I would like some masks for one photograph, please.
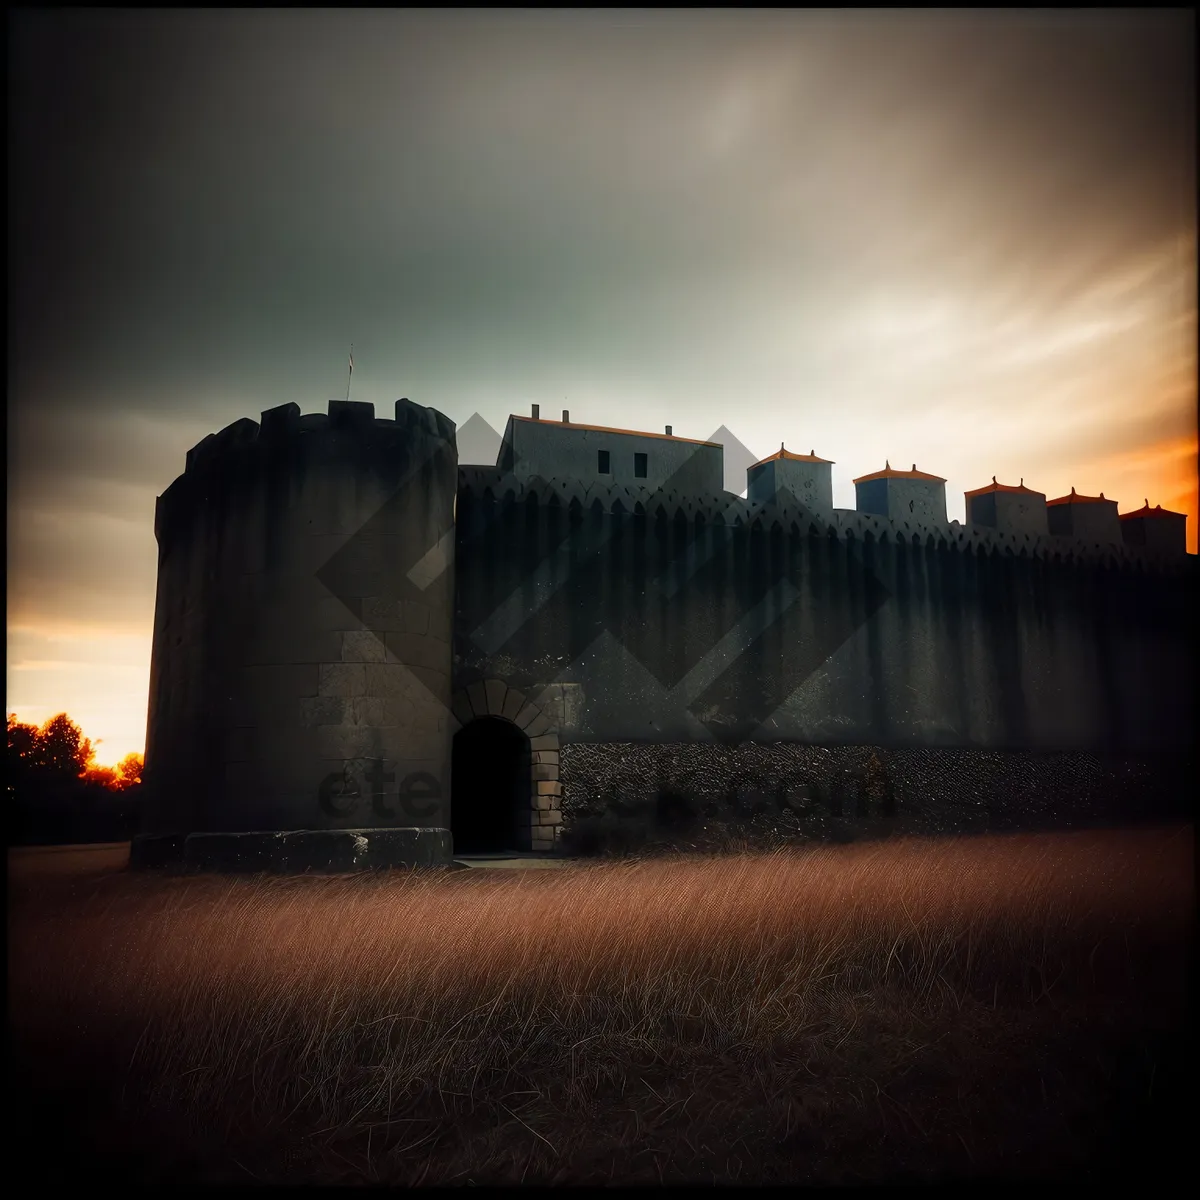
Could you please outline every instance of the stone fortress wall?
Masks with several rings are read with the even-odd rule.
[[[782,451],[750,469],[746,499],[708,486],[720,476],[719,447],[673,438],[514,417],[495,467],[457,466],[453,424],[433,410],[398,401],[394,420],[375,419],[372,406],[331,402],[329,413],[303,417],[294,404],[230,426],[189,453],[187,470],[158,501],[160,564],[146,770],[150,802],[139,858],[291,866],[448,861],[453,732],[480,717],[501,717],[529,736],[528,782],[516,833],[522,849],[550,850],[573,820],[661,810],[663,795],[705,791],[677,764],[710,756],[710,804],[746,795],[822,795],[828,812],[848,806],[831,780],[864,755],[922,762],[926,780],[938,755],[958,753],[957,787],[972,777],[971,756],[1030,755],[1063,781],[1063,756],[1124,755],[1138,779],[1163,776],[1156,764],[1190,750],[1194,709],[1190,653],[1196,558],[1183,553],[1181,522],[1148,506],[1130,522],[1102,497],[1051,501],[1021,484],[968,493],[969,525],[945,520],[944,481],[924,472],[883,470],[856,482],[860,511],[833,509],[829,460]],[[779,780],[762,755],[796,759]]]
[[[943,479],[919,470],[882,470],[856,480],[857,511],[833,508],[831,460],[782,450],[750,468],[746,499],[718,487],[723,472],[713,444],[650,434],[544,419],[535,407],[532,416],[511,418],[494,467],[460,467],[459,582],[455,642],[455,680],[537,696],[554,722],[556,780],[540,784],[562,796],[556,832],[601,815],[642,838],[667,809],[709,813],[718,822],[795,820],[795,801],[820,831],[874,805],[851,797],[868,794],[864,762],[884,763],[899,818],[929,829],[973,822],[983,810],[993,824],[1065,814],[1053,795],[1073,792],[1080,816],[1116,813],[1132,796],[1139,813],[1179,794],[1192,700],[1186,619],[1195,560],[1185,554],[1184,517],[1148,507],[1122,518],[1105,497],[1048,498],[1023,484],[986,486],[967,494],[969,524],[947,521]],[[1020,809],[1002,817],[1004,782],[1040,778]],[[545,828],[535,831],[535,845],[550,845]],[[954,771],[938,766],[953,751]]]

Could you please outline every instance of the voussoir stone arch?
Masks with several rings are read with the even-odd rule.
[[[517,848],[538,851],[552,851],[558,842],[562,825],[559,732],[556,715],[519,690],[498,679],[488,679],[475,682],[456,692],[452,701],[452,713],[462,727],[482,717],[493,717],[508,721],[523,731],[530,739],[529,805],[518,816],[518,837],[523,843]]]

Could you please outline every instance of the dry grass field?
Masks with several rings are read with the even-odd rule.
[[[387,1183],[852,1183],[889,1180],[1047,1179],[1150,1184],[1178,1168],[1191,1126],[1191,1065],[1187,1010],[1194,897],[1192,828],[902,841],[713,857],[578,863],[557,871],[466,871],[360,877],[232,878],[128,873],[125,848],[9,853],[9,993],[21,1151],[45,1182],[139,1178],[151,1181]]]

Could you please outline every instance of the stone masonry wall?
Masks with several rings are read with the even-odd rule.
[[[1063,828],[1109,823],[1189,817],[1195,760],[1189,754],[1133,758],[1081,753],[1039,753],[974,750],[893,750],[869,747],[820,747],[790,743],[723,745],[712,743],[663,745],[624,743],[570,743],[561,747],[563,849],[584,854],[665,844],[702,847],[732,836],[765,845],[903,834],[934,835]]]

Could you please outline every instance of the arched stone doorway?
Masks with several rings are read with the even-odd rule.
[[[451,821],[454,854],[498,852],[529,848],[529,821],[524,821],[524,831],[520,829],[520,818],[526,815],[529,805],[531,755],[529,738],[519,727],[502,717],[486,716],[471,721],[459,730],[453,738]]]
[[[550,851],[558,840],[562,822],[558,732],[548,714],[518,691],[497,680],[475,682],[454,695],[453,712],[461,727],[455,735],[451,777],[451,821],[455,853],[481,853],[485,849]],[[503,838],[511,830],[509,843],[472,850],[466,846]]]

